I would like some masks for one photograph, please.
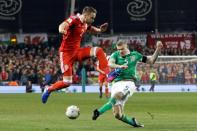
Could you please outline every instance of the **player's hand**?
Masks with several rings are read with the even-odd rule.
[[[100,72],[104,75],[105,75],[107,74],[103,71]]]
[[[163,47],[163,45],[161,41],[157,41],[156,45],[157,49],[161,50]]]
[[[128,66],[126,65],[120,65],[119,68],[124,69],[128,68]]]
[[[101,25],[100,28],[101,32],[105,32],[106,31],[108,27],[108,23],[105,23]]]

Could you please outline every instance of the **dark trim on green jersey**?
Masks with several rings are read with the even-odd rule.
[[[142,62],[145,63],[147,62],[147,56],[143,56],[142,58]]]

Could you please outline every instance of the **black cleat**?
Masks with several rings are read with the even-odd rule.
[[[98,110],[96,108],[93,112],[92,120],[96,120],[99,116],[100,114]]]
[[[138,121],[134,118],[132,118],[132,120],[134,123],[134,125],[133,126],[137,128],[142,127],[143,127],[145,126],[137,122]]]

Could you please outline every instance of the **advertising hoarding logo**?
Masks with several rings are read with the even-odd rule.
[[[21,9],[22,5],[22,1],[20,0],[0,0],[0,15],[5,16],[7,17],[12,16],[18,13]]]
[[[131,0],[131,2],[127,4],[127,10],[128,14],[135,18],[141,18],[145,16],[151,11],[152,7],[152,1],[150,0]]]

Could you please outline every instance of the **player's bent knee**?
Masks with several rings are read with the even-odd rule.
[[[65,85],[69,86],[73,83],[64,82],[63,80],[64,84],[67,84]]]
[[[98,52],[101,51],[102,53],[103,49],[99,47],[92,47],[90,51],[90,56],[92,56],[96,57]]]
[[[96,48],[96,52],[98,52],[100,50],[104,50],[100,47],[93,47]]]
[[[72,83],[72,81],[66,80],[64,78],[63,83],[68,85],[69,87]]]
[[[116,113],[115,112],[114,117],[119,120],[122,118],[122,114],[118,113]]]
[[[70,83],[71,85],[73,81],[72,80],[72,76],[63,76],[63,82],[70,85]]]
[[[104,52],[102,48],[98,47],[94,47],[95,49],[94,56],[98,56],[96,55],[100,52]]]
[[[113,114],[116,119],[121,119],[122,118],[122,114],[121,107],[120,105],[116,105],[114,106],[113,107]]]
[[[117,100],[121,100],[123,98],[124,94],[121,92],[117,92],[114,96]]]

